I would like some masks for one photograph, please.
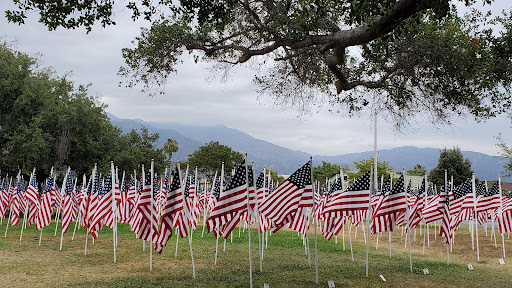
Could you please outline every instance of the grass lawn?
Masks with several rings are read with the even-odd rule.
[[[221,287],[249,287],[249,258],[247,230],[238,237],[238,227],[234,231],[233,243],[228,239],[225,253],[223,249],[223,240],[219,241],[218,263],[214,266],[215,238],[211,233],[201,237],[202,225],[193,234],[193,247],[196,269],[196,280],[192,276],[192,266],[187,238],[180,239],[177,258],[175,255],[176,233],[161,254],[153,253],[153,271],[149,271],[149,244],[143,252],[143,241],[135,238],[128,225],[120,224],[118,234],[117,263],[113,263],[112,229],[103,228],[94,244],[89,237],[87,255],[84,255],[85,229],[78,230],[73,241],[71,239],[74,222],[64,237],[63,249],[59,252],[60,230],[54,237],[55,221],[43,230],[42,245],[38,246],[40,232],[33,225],[23,232],[23,238],[20,243],[20,225],[9,228],[5,239],[6,218],[0,228],[0,271],[2,287]],[[471,238],[467,227],[460,227],[456,234],[455,243],[450,259],[450,265],[446,265],[446,248],[441,237],[434,240],[434,231],[430,228],[430,247],[425,247],[425,255],[422,255],[423,236],[417,231],[416,241],[412,241],[413,273],[409,271],[408,249],[404,249],[404,239],[399,229],[392,234],[392,257],[389,256],[388,232],[382,234],[376,251],[376,234],[370,237],[369,277],[365,277],[365,257],[366,249],[361,229],[353,241],[354,263],[351,259],[347,230],[345,233],[345,250],[343,250],[341,232],[336,245],[334,238],[327,242],[319,233],[318,244],[319,285],[315,284],[314,259],[314,234],[310,233],[311,263],[310,267],[301,239],[296,232],[282,231],[269,236],[268,249],[264,249],[263,272],[259,272],[258,243],[257,229],[252,229],[253,281],[255,287],[263,287],[265,282],[271,287],[327,287],[328,280],[334,280],[336,287],[512,287],[512,261],[505,257],[506,265],[500,265],[497,259],[502,257],[501,237],[497,249],[489,237],[485,237],[485,228],[479,228],[480,263],[476,261],[476,249],[472,250]],[[506,253],[512,254],[512,241],[505,236]],[[467,266],[471,262],[475,270],[470,271]],[[423,268],[428,268],[430,274],[424,275]],[[383,275],[387,281],[382,281],[379,275]]]

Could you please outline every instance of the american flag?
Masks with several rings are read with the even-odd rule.
[[[64,205],[62,213],[62,233],[66,233],[69,227],[70,223],[76,219],[76,213],[75,206],[73,203],[73,188],[74,190],[73,181],[71,175],[67,173],[63,189],[64,191]]]
[[[123,176],[120,188],[120,200],[118,208],[118,221],[121,223],[128,223],[129,221],[130,211],[129,207],[130,208],[128,200],[128,193],[129,187],[127,183],[126,184],[126,179],[124,174],[123,172]]]
[[[512,192],[505,197],[502,197],[501,217],[498,218],[499,228],[501,233],[505,233],[512,232]]]
[[[462,210],[463,204],[466,200],[468,194],[472,194],[472,178],[468,178],[466,181],[454,189],[453,190],[453,201],[450,201],[451,228],[452,232],[463,220],[461,216],[463,209]]]
[[[39,198],[39,194],[35,169],[34,171],[26,191],[25,196],[27,200],[27,206],[29,207],[28,226],[29,226],[37,221],[36,220],[40,204]]]
[[[106,220],[108,216],[112,214],[112,176],[110,173],[103,181],[103,185],[98,194],[98,204],[91,222],[88,232],[89,234],[93,234],[93,236],[96,240],[98,233],[102,228],[102,220]]]
[[[461,221],[465,220],[468,221],[473,219],[473,215],[475,211],[475,205],[476,199],[474,198],[474,194],[472,189],[473,181],[472,179],[471,185],[471,189],[469,193],[465,195],[462,205],[461,210],[461,212],[458,217],[459,217]]]
[[[263,170],[259,175],[256,181],[256,189],[258,208],[258,213],[259,211],[261,206],[265,198],[267,197],[268,193],[268,188],[266,184],[267,180],[266,175]],[[260,213],[259,214],[259,219],[258,223],[259,225],[259,229],[262,233],[266,231],[270,228],[271,221],[265,217],[265,216]]]
[[[446,244],[449,245],[450,241],[452,237],[451,216],[451,209],[450,205],[454,200],[453,194],[450,187],[444,187],[441,191],[438,205],[438,209],[442,216],[442,224],[440,230],[440,234],[438,234],[444,238]]]
[[[19,222],[20,202],[22,195],[23,184],[19,178],[15,185],[15,193],[12,198],[12,201],[10,207],[10,211],[12,211],[11,220],[12,227],[13,226],[17,226]]]
[[[210,197],[207,207],[208,211],[212,212],[215,206],[220,196],[221,186],[221,176],[217,176],[217,174],[214,178],[213,184],[211,188]]]
[[[393,231],[396,220],[399,214],[406,211],[406,194],[404,184],[404,177],[402,174],[391,190],[383,196],[373,211],[371,227],[373,233],[383,232],[384,231]],[[388,189],[390,189],[388,185]]]
[[[248,192],[249,198],[249,203],[251,210],[252,211],[256,211],[256,206],[258,199],[257,192],[255,187],[254,176],[252,166],[248,166],[248,172],[249,194]],[[255,220],[252,213],[246,209],[241,213],[241,219],[243,219],[247,222],[251,222],[251,224]]]
[[[431,185],[428,190],[427,193],[427,203],[422,212],[425,223],[431,223],[438,220],[441,220],[443,216],[442,215],[438,208],[440,199],[440,196],[436,193],[435,192],[433,188],[433,185]]]
[[[479,213],[490,210],[494,210],[499,209],[500,203],[500,196],[499,185],[500,184],[496,183],[486,191],[484,190],[484,194],[479,197],[477,195],[476,211]],[[485,189],[485,183],[481,183],[484,185],[484,189]]]
[[[167,188],[165,202],[161,218],[161,224],[158,241],[155,244],[155,249],[158,253],[162,253],[163,248],[172,235],[173,227],[179,227],[180,233],[183,229],[185,234],[188,234],[188,224],[181,219],[178,219],[179,213],[182,213],[184,204],[183,191],[180,181],[178,168],[176,168],[172,173],[170,185],[166,185]]]
[[[289,223],[293,222],[291,228],[300,231],[298,226],[299,222],[294,220],[295,216],[305,217],[306,213],[305,209],[312,208],[314,201],[313,190],[311,176],[311,160],[297,170],[287,179],[283,182],[265,199],[260,208],[261,213],[272,222],[272,230],[275,232]]]
[[[135,185],[136,180],[134,176],[131,177],[128,187],[127,202],[127,203],[125,207],[128,219],[132,217],[135,205],[137,201],[136,200],[137,193],[136,192],[136,183]]]
[[[246,182],[247,172],[245,161],[237,167],[233,176],[224,191],[220,191],[220,195],[214,208],[208,218],[207,222],[208,232],[215,231],[213,232],[219,231],[224,238],[227,238],[239,220],[240,214],[244,209],[247,209],[247,196],[248,186]]]
[[[354,223],[358,223],[361,221],[368,209],[368,203],[370,195],[370,180],[371,170],[360,176],[360,177],[345,190],[338,193],[334,190],[332,195],[328,196],[326,204],[325,204],[321,215],[324,217],[324,224],[322,229],[322,233],[325,238],[329,240],[341,230],[347,217],[352,217]]]
[[[409,231],[409,229],[414,228],[420,223],[423,218],[423,214],[422,214],[425,203],[425,200],[427,196],[426,189],[427,182],[423,179],[421,187],[417,190],[412,192],[411,202],[415,201],[410,209],[409,218],[406,228],[406,231]]]
[[[9,201],[8,189],[7,178],[6,176],[5,178],[3,178],[1,183],[0,184],[0,217],[4,217],[7,210],[7,206]]]
[[[86,215],[87,215],[87,221],[86,219],[87,227],[90,229],[92,226],[98,205],[99,201],[100,185],[99,173],[96,171],[94,174],[92,184],[92,189],[90,193],[90,196],[88,208]],[[93,235],[94,238],[97,238],[97,235]],[[97,230],[92,233],[97,234]]]
[[[79,216],[80,214],[79,222],[82,228],[88,226],[88,214],[87,216],[90,200],[90,195],[92,191],[92,185],[93,175],[91,175],[87,184],[85,184],[83,188],[81,193],[82,193],[81,200],[79,208]]]
[[[131,228],[133,228],[138,238],[143,239],[147,241],[151,241],[153,243],[157,243],[159,235],[158,234],[158,213],[154,199],[157,191],[154,190],[155,186],[153,186],[153,196],[151,193],[152,188],[149,180],[152,177],[148,175],[142,179],[142,190],[137,203],[136,208],[139,212],[134,222],[135,226]],[[153,177],[153,183],[157,185],[156,174]]]

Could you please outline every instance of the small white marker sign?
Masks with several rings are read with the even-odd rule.
[[[474,269],[471,263],[467,264],[469,270],[474,270]]]
[[[386,280],[383,275],[379,275],[383,282],[384,281],[385,283]]]
[[[329,280],[328,283],[328,287],[331,288],[335,288],[335,285],[333,280]]]
[[[505,263],[504,259],[503,258],[499,258],[499,260],[498,258],[499,264],[504,265]]]
[[[270,287],[269,284],[265,283],[264,284],[264,288],[269,288]]]
[[[429,272],[428,268],[424,268],[423,271],[425,275],[429,274]]]

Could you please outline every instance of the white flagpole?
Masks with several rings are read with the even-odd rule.
[[[503,210],[502,206],[501,181],[501,176],[498,176],[499,189],[500,201],[500,205],[498,211],[500,219],[500,222],[503,223],[503,217],[502,212],[503,214],[502,208]],[[503,258],[505,258],[506,250],[505,252],[504,234],[505,233],[501,232],[502,240],[503,254]]]
[[[67,172],[65,176],[61,191],[65,191],[63,192],[66,193],[67,185],[67,179],[69,176],[70,171],[70,167],[68,166]],[[61,233],[60,248],[59,250],[62,250],[63,239],[63,235],[64,233],[63,229],[62,230]],[[63,223],[64,217],[63,212],[62,214],[62,221],[60,222]],[[62,200],[64,198],[63,193],[61,193],[61,198]],[[62,223],[60,228],[63,228],[62,226]],[[61,199],[61,204],[63,202]]]
[[[315,240],[314,238],[315,248],[314,254],[315,262],[315,283],[317,284],[319,283],[318,274],[318,263],[317,244],[317,226],[315,222],[314,229],[314,234]],[[314,183],[313,176],[313,168],[312,157],[310,157],[311,178],[312,191],[313,199],[313,204],[312,211],[315,211],[315,203],[314,198],[315,192],[315,188],[313,184]]]
[[[259,217],[256,212],[256,211],[259,211],[258,204],[258,197],[257,192],[256,181],[255,168],[254,161],[252,161],[253,182],[253,183],[250,184],[254,187],[255,191],[255,211],[254,212],[251,208],[248,212],[250,212],[253,217],[255,221],[258,233],[258,251],[260,272],[262,272],[262,250],[261,245],[262,247],[261,240],[261,235],[259,227]]]
[[[113,226],[112,230],[113,236],[113,259],[115,264],[116,262],[116,229],[117,217],[116,212],[117,214],[116,207],[116,201],[115,197],[116,189],[115,189],[117,177],[116,176],[117,173],[115,173],[113,161],[111,161],[111,181],[112,185],[111,189],[112,199],[112,203],[111,210],[112,208]]]
[[[186,224],[189,231],[188,232],[189,247],[190,251],[193,271],[193,276],[194,280],[196,278],[195,265],[192,246],[192,236],[191,238],[192,230],[190,226],[189,226],[191,218],[191,215],[185,203],[184,193],[182,193],[185,215],[188,219]],[[179,164],[179,161],[177,162],[180,180],[180,186],[182,190],[186,188],[181,177],[181,172]],[[186,176],[185,174],[185,179],[187,179],[188,175],[188,168],[189,166],[187,164]],[[196,176],[197,174],[197,167],[196,169]]]
[[[476,196],[475,177],[473,172],[472,177],[472,190],[474,202],[474,211],[473,215],[475,226],[474,225],[476,241],[477,253],[477,262],[479,262],[479,251],[478,232],[478,223],[476,215],[476,200],[477,202]]]
[[[224,162],[222,162],[221,170],[220,187],[220,192],[224,191],[223,190],[224,180]],[[218,240],[220,232],[220,230],[218,230],[216,234],[217,234],[216,238],[216,242],[215,259],[215,266],[217,262],[218,248]],[[212,185],[212,189],[214,189],[214,186],[216,185]],[[211,196],[215,197],[214,195]],[[213,193],[213,190],[212,191]]]
[[[412,258],[411,251],[410,236],[410,232],[411,230],[409,224],[410,226],[410,213],[408,199],[409,195],[408,197],[407,190],[405,194],[406,200],[406,214],[407,220],[406,239],[406,244],[408,240],[409,252],[409,261],[410,271],[412,274]],[[404,186],[405,184],[405,168],[403,168],[402,175],[403,173],[404,181]]]
[[[181,172],[179,164],[178,165],[179,161],[177,161],[177,165],[179,173],[180,189],[182,189],[182,194],[185,194],[184,193],[184,188],[185,190],[184,184],[182,180]],[[187,211],[186,208],[186,200],[183,195],[182,201],[183,203],[183,210],[185,214],[185,216],[183,217],[187,218],[187,222],[188,222],[190,218],[186,212]],[[177,257],[178,250],[179,238],[178,231],[179,233],[179,226],[177,229],[176,248],[175,253],[175,257]],[[187,165],[185,177],[185,183],[188,176],[188,173],[189,165]]]
[[[29,205],[28,201],[24,201],[26,202],[25,204],[26,208],[25,206],[24,218],[22,224],[20,236],[20,241],[21,243],[22,239],[24,227],[26,224],[28,215],[28,209]],[[29,181],[29,185],[32,180],[33,176],[35,172],[35,167],[34,167]],[[26,197],[26,192],[25,194],[25,199]],[[21,201],[21,199],[18,200]]]
[[[425,174],[425,182],[424,199],[424,207],[428,206],[427,205],[427,195],[428,187],[427,174]],[[423,237],[424,235],[423,244],[422,254],[423,256],[425,252],[426,236],[427,232],[425,228],[423,226],[420,231],[420,235],[421,234],[421,230],[423,230]],[[428,226],[424,219],[424,221],[422,222]]]
[[[250,284],[250,288],[254,287],[253,286],[252,267],[252,259],[251,240],[251,221],[249,221],[248,226],[249,246],[249,256]],[[245,163],[246,175],[247,201],[247,206],[248,212],[251,211],[249,200],[249,189],[248,172],[247,157],[247,153],[245,153]]]
[[[91,189],[92,187],[91,193],[94,188],[93,188],[95,184],[96,177],[95,176],[97,172],[97,164],[95,163],[91,177],[92,177],[92,182]],[[86,229],[86,236],[85,247],[84,254],[85,256],[87,252],[88,236],[89,234],[87,230],[89,229]],[[89,204],[90,206],[90,203]]]
[[[374,185],[376,186],[378,182],[377,169],[378,162],[377,145],[377,112],[374,112],[374,164],[372,168],[373,168],[371,172],[373,172],[373,177],[370,177],[369,203],[367,214],[368,228],[368,233],[365,238],[366,240],[366,275],[368,278],[369,262],[369,238],[370,232],[369,228],[371,213],[371,199],[372,189]],[[373,184],[372,182],[373,179]]]
[[[151,162],[150,171],[150,175],[151,179],[150,180],[151,188],[150,193],[151,191],[150,200],[151,210],[149,211],[152,211],[150,216],[151,220],[150,225],[150,249],[149,247],[150,253],[150,271],[152,271],[152,254],[153,248],[153,232],[154,234],[153,227],[153,207],[154,209],[153,203],[154,187],[153,189],[154,167],[154,161],[152,158]]]

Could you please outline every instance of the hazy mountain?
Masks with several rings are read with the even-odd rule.
[[[302,151],[293,150],[257,139],[241,131],[221,125],[213,126],[197,126],[169,123],[150,123],[137,119],[121,119],[111,114],[108,114],[113,124],[119,127],[125,132],[143,127],[147,127],[150,133],[160,133],[160,140],[156,143],[156,147],[163,147],[163,143],[169,138],[177,140],[179,144],[179,151],[173,155],[173,160],[186,161],[187,157],[199,147],[211,141],[217,141],[241,153],[248,153],[249,161],[255,161],[257,170],[262,169],[263,165],[277,171],[281,174],[290,174],[298,168],[298,164],[304,164],[309,158],[310,154]],[[399,172],[403,168],[408,170],[413,168],[416,164],[420,164],[429,170],[436,166],[441,149],[435,148],[422,148],[408,146],[378,151],[380,161],[386,161]],[[467,151],[462,151],[463,155],[471,160],[476,177],[480,179],[496,179],[503,169],[504,159],[477,152]],[[317,155],[313,157],[315,166],[324,161],[354,169],[354,162],[367,159],[373,156],[373,151],[357,153],[352,153],[333,156],[327,156]],[[505,181],[511,181],[512,177],[504,178]]]

